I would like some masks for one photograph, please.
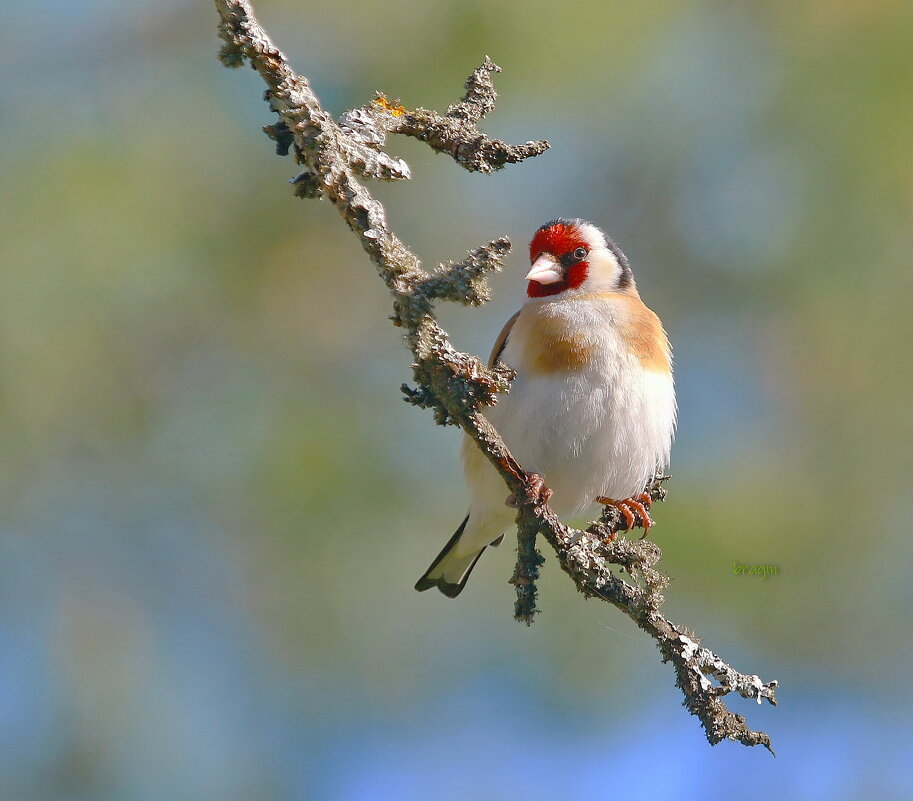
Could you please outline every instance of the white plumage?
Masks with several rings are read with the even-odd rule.
[[[554,293],[530,298],[502,333],[501,352],[492,354],[518,372],[509,392],[485,413],[525,470],[539,474],[553,493],[550,504],[562,519],[593,510],[598,496],[624,500],[642,493],[657,469],[667,467],[675,424],[676,408],[668,344],[658,318],[642,304],[623,254],[595,226],[579,221],[558,220],[540,228],[530,248],[535,272],[549,277],[546,291],[531,281],[529,293],[548,291]],[[468,437],[463,446],[464,470],[471,495],[467,519],[416,586],[420,590],[435,586],[450,597],[458,594],[482,550],[512,526],[517,513],[505,504],[508,492],[503,480]],[[572,258],[582,248],[586,250],[585,260]]]

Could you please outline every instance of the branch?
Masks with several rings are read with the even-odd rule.
[[[486,56],[483,64],[470,75],[466,82],[466,92],[460,101],[450,106],[445,115],[422,108],[410,111],[397,104],[391,104],[381,93],[374,102],[394,113],[386,122],[386,130],[413,137],[427,143],[434,151],[451,155],[466,170],[487,173],[503,168],[507,163],[515,163],[542,153],[550,146],[547,141],[529,141],[521,145],[511,145],[497,139],[491,139],[478,131],[476,124],[495,108],[496,94],[490,74],[500,72],[500,68]]]
[[[500,269],[511,244],[503,237],[471,251],[465,259],[425,272],[416,256],[389,229],[384,208],[360,182],[367,179],[400,180],[410,177],[407,163],[384,152],[387,133],[398,133],[425,141],[435,151],[448,154],[465,169],[487,173],[545,152],[549,145],[544,140],[515,145],[487,137],[476,126],[495,106],[496,95],[491,75],[501,70],[487,58],[467,79],[465,95],[444,114],[419,108],[411,111],[380,93],[370,102],[335,119],[321,105],[305,77],[295,72],[255,17],[249,0],[214,0],[220,17],[221,59],[230,68],[248,61],[267,83],[266,99],[279,121],[263,128],[282,156],[291,152],[303,169],[292,180],[297,196],[327,199],[357,237],[392,294],[394,324],[404,329],[404,341],[412,352],[415,388],[402,385],[407,402],[433,410],[437,424],[460,426],[499,471],[518,508],[518,563],[512,580],[518,593],[514,616],[530,625],[536,612],[536,581],[542,558],[535,546],[539,534],[555,549],[560,564],[584,596],[601,598],[617,607],[655,640],[664,662],[671,662],[688,711],[698,717],[712,745],[727,739],[771,748],[766,733],[749,730],[743,717],[728,710],[722,698],[730,693],[775,704],[776,681],[764,683],[756,676],[739,673],[710,650],[700,647],[698,637],[659,613],[668,579],[655,568],[662,554],[656,544],[644,540],[631,541],[615,536],[624,527],[619,511],[609,508],[584,532],[563,525],[549,507],[540,483],[522,468],[480,410],[497,402],[497,394],[508,390],[514,372],[501,364],[489,369],[478,357],[455,350],[433,316],[436,302],[446,300],[477,306],[489,298],[486,273]],[[657,477],[648,491],[654,500],[665,498],[664,477]],[[613,565],[630,574],[630,583],[612,572]]]

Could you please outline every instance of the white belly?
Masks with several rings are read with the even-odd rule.
[[[509,337],[501,359],[519,372],[508,394],[500,396],[497,404],[484,412],[525,470],[540,474],[553,493],[550,505],[564,519],[590,512],[598,495],[620,500],[642,493],[657,469],[667,467],[675,424],[676,408],[671,372],[647,370],[626,345],[612,319],[613,305],[571,303],[551,303],[547,311],[588,332],[591,358],[577,370],[543,372],[524,362],[523,335]],[[464,445],[464,461],[471,494],[469,522],[458,547],[471,554],[511,527],[516,513],[505,505],[507,486],[468,437]]]
[[[545,374],[523,369],[521,345],[509,339],[501,359],[519,371],[510,392],[486,413],[524,469],[541,475],[553,491],[552,506],[561,517],[585,512],[599,495],[621,500],[643,491],[657,470],[667,466],[675,423],[675,399],[671,373],[647,370],[624,345],[614,327],[599,319],[585,321],[598,343],[593,361],[577,371]],[[580,304],[569,305],[570,313],[579,314]],[[587,314],[600,314],[590,309]]]
[[[554,376],[525,379],[518,377],[510,394],[504,397],[487,414],[525,470],[539,473],[553,491],[552,506],[560,516],[580,514],[590,507],[597,496],[624,499],[643,491],[657,469],[667,465],[674,418],[674,400],[671,376],[644,371],[638,364],[620,365],[609,383],[589,369],[567,377]]]

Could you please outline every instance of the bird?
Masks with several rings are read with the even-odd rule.
[[[659,470],[668,467],[677,414],[670,343],[659,317],[642,302],[630,263],[618,245],[594,224],[578,218],[558,218],[538,227],[530,243],[525,304],[506,322],[492,349],[489,366],[503,362],[517,373],[508,392],[483,412],[521,465],[551,490],[549,505],[562,520],[581,515],[603,504],[618,507],[630,531],[639,513],[646,533],[651,525],[647,487]],[[420,592],[436,586],[446,597],[458,597],[486,546],[498,544],[517,518],[503,479],[468,435],[462,445],[463,468],[470,495],[469,513],[414,587]]]

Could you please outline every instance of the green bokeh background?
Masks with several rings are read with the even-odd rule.
[[[335,114],[384,91],[411,106],[446,107],[486,53],[499,63],[501,100],[486,129],[508,140],[550,139],[547,154],[489,177],[468,174],[411,140],[390,143],[412,166],[414,181],[371,187],[387,205],[391,226],[431,265],[505,233],[516,247],[485,308],[440,310],[456,346],[482,354],[523,297],[524,245],[537,225],[560,214],[588,217],[611,233],[630,256],[644,298],[663,318],[675,348],[681,419],[668,501],[655,512],[670,584],[666,613],[691,625],[736,666],[781,681],[779,708],[732,703],[773,738],[778,758],[729,743],[710,749],[651,643],[611,606],[584,601],[549,557],[540,587],[542,613],[530,630],[512,622],[511,546],[487,553],[459,601],[413,593],[412,584],[464,515],[456,433],[402,402],[398,388],[410,371],[383,284],[329,204],[294,199],[285,181],[296,172],[259,131],[271,119],[252,70],[228,71],[216,61],[215,9],[191,0],[43,2],[6,9],[0,80],[0,438],[0,798],[241,800],[685,798],[904,799],[913,796],[909,764],[911,621],[913,390],[913,5],[897,0],[811,0],[749,4],[698,2],[257,2],[262,21]],[[779,574],[763,580],[733,574],[733,562],[777,565]]]

